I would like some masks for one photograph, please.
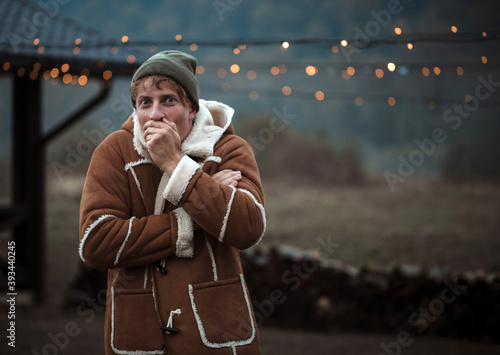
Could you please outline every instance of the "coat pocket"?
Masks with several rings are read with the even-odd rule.
[[[151,289],[117,289],[111,287],[112,296],[111,335],[111,346],[116,353],[129,354],[135,354],[139,352],[142,354],[162,354],[162,338],[153,296]]]
[[[249,344],[254,340],[256,333],[256,329],[255,325],[248,293],[244,282],[243,275],[239,275],[239,277],[223,280],[189,285],[189,293],[192,307],[197,323],[199,332],[204,345],[211,348],[235,347]]]

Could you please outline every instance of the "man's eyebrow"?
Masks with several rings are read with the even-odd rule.
[[[151,97],[146,95],[141,94],[141,96],[140,94],[137,98],[137,100],[142,99],[151,99]]]
[[[179,96],[175,93],[171,93],[167,94],[161,95],[161,99],[168,98],[172,98],[179,99]]]

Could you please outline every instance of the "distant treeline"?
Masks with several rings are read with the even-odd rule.
[[[358,185],[364,183],[366,179],[360,154],[362,142],[358,142],[353,139],[339,143],[329,138],[325,131],[320,131],[315,134],[304,134],[286,123],[287,115],[283,113],[270,119],[262,116],[244,119],[236,128],[236,133],[249,142],[254,151],[263,179],[280,179],[289,182],[335,185]],[[483,133],[456,138],[447,145],[446,151],[439,164],[441,177],[449,181],[500,180],[500,132],[493,130],[489,133]],[[93,150],[109,132],[102,132],[94,126],[79,124],[47,148],[46,160],[48,179],[57,178],[61,179],[72,174],[85,174]],[[9,199],[11,188],[12,157],[5,151],[0,151],[0,200]]]
[[[491,179],[500,179],[500,132],[492,132],[486,134],[478,135],[473,137],[458,139],[451,144],[443,160],[441,169],[442,175],[445,179],[457,181],[476,179],[492,180]]]
[[[279,179],[287,181],[332,185],[344,185],[348,184],[355,185],[363,183],[365,178],[361,165],[358,146],[352,141],[339,148],[334,148],[326,133],[320,132],[311,137],[292,130],[277,122],[270,121],[263,118],[248,121],[236,130],[238,134],[249,142],[253,149],[258,163],[262,179]]]

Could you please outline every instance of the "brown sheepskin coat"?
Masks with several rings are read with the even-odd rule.
[[[96,149],[91,160],[81,201],[80,232],[80,256],[89,265],[98,269],[108,269],[108,282],[105,327],[105,354],[260,354],[259,336],[250,298],[242,272],[239,251],[255,244],[263,237],[265,226],[264,197],[258,170],[251,147],[233,132],[231,121],[234,112],[231,108],[218,102],[200,100],[200,108],[190,134],[182,143],[181,152],[183,157],[171,176],[164,173],[153,163],[146,149],[142,132],[135,113],[123,124],[122,129],[109,135]],[[241,170],[242,179],[236,188],[218,183],[210,176],[223,169]]]

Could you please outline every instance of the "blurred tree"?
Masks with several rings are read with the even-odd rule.
[[[292,131],[287,127],[275,132],[271,131],[272,124],[266,118],[255,118],[248,121],[236,132],[246,139],[254,142],[253,147],[262,177],[270,179],[282,179],[290,181],[330,185],[360,184],[364,182],[364,175],[361,168],[358,145],[351,142],[336,150],[332,145],[327,133],[321,130],[312,137],[307,137],[303,134]]]
[[[449,148],[443,160],[441,169],[442,175],[445,179],[454,180],[479,179],[495,179],[500,178],[500,131],[478,135],[471,138],[464,138],[455,140]]]

